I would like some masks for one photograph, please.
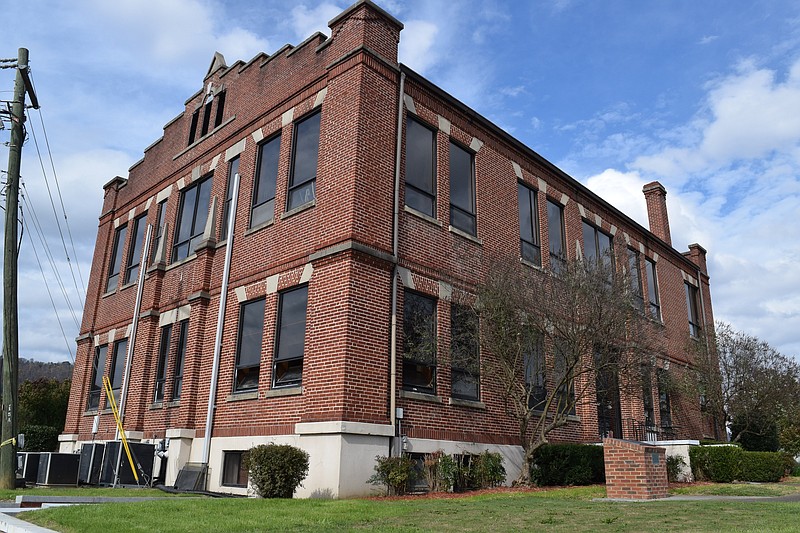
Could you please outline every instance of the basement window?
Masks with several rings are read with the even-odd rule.
[[[225,451],[223,454],[223,464],[221,485],[231,487],[247,487],[249,471],[246,467],[246,460],[247,452],[241,451]]]

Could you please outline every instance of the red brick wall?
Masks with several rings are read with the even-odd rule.
[[[614,439],[603,439],[607,498],[636,499],[652,499],[668,497],[668,484],[666,462],[666,450],[660,447],[644,445],[639,443]]]

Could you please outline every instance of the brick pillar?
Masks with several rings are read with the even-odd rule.
[[[654,499],[668,497],[668,485],[666,463],[666,450],[660,447],[643,444],[638,442],[615,439],[603,439],[607,498],[630,499]]]
[[[666,189],[658,181],[654,181],[643,186],[643,192],[645,196],[649,223],[649,228],[651,232],[668,244],[672,246],[666,201]]]

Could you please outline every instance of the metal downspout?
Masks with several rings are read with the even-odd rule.
[[[228,221],[228,231],[219,307],[214,346],[213,362],[203,445],[202,463],[207,466],[209,461],[210,453],[210,444],[213,426],[217,385],[220,364],[222,337],[226,306],[231,262],[235,231],[235,224],[240,178],[238,171],[234,176],[233,185],[233,191]]]
[[[148,255],[152,230],[152,225],[148,225],[143,249],[139,264],[139,273],[136,298],[130,338],[128,344],[126,358],[126,362],[123,379],[119,408],[119,414],[120,422],[124,425],[125,408],[132,364],[132,358],[136,341],[143,289],[144,280],[146,268],[146,259]],[[115,440],[122,438],[117,428]]]
[[[405,73],[401,71],[398,95],[398,105],[394,191],[393,224],[392,258],[394,263],[392,268],[391,289],[391,321],[390,344],[390,421],[397,437],[396,381],[397,371],[397,287],[399,240],[399,196],[403,117]],[[392,451],[390,441],[390,456]]]

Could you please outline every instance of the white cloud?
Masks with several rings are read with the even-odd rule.
[[[720,37],[717,35],[707,35],[703,37],[699,40],[698,44],[703,45],[709,44],[710,43],[718,39]]]
[[[310,9],[304,5],[300,5],[293,8],[291,12],[291,26],[295,35],[300,41],[304,40],[317,31],[329,34],[328,22],[342,12],[342,8],[333,3],[321,3],[314,8]]]
[[[419,73],[423,74],[439,61],[435,46],[439,29],[437,25],[425,20],[410,20],[405,22],[401,37],[398,54],[401,62],[407,65]]]

